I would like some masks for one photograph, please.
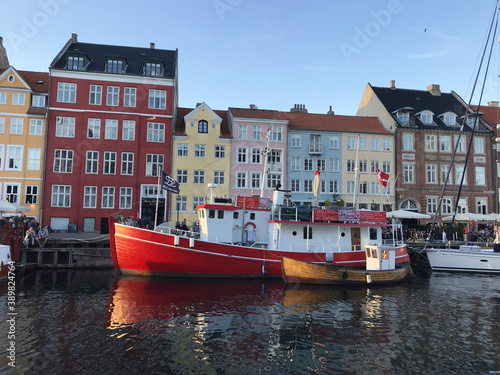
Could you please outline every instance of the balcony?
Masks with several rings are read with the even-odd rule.
[[[312,155],[321,155],[323,152],[323,145],[321,144],[310,143],[309,146],[309,154]]]

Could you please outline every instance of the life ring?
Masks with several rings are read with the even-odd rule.
[[[256,229],[256,224],[253,222],[250,221],[246,223],[245,223],[244,227],[246,231],[247,230],[247,226],[252,225],[254,230]]]

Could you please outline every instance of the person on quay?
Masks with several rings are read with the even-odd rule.
[[[45,225],[42,225],[38,233],[38,235],[36,239],[37,242],[39,247],[43,248],[49,238],[49,234],[48,229]]]

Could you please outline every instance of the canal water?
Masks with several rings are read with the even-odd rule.
[[[498,276],[439,273],[427,274],[410,284],[374,288],[285,286],[281,281],[201,281],[131,278],[117,277],[114,271],[102,270],[49,271],[39,270],[16,278],[15,309],[15,326],[9,319],[7,282],[0,282],[0,313],[2,326],[0,333],[0,374],[314,374],[483,374],[500,373],[500,280]],[[15,339],[9,341],[8,334],[14,333]]]

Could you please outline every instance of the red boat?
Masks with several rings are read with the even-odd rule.
[[[169,227],[166,222],[151,230],[139,227],[136,221],[124,218],[110,218],[110,245],[114,268],[120,270],[123,275],[165,276],[176,277],[229,277],[233,278],[264,277],[281,277],[281,256],[308,262],[324,262],[335,265],[364,266],[366,262],[364,246],[382,245],[395,247],[396,263],[410,263],[407,248],[402,239],[401,225],[397,224],[387,224],[386,213],[382,211],[359,211],[345,207],[330,207],[314,208],[310,206],[293,207],[286,205],[285,192],[276,190],[272,204],[269,199],[254,197],[238,197],[234,199],[214,199],[212,194],[209,203],[198,205],[199,230],[185,231]]]

